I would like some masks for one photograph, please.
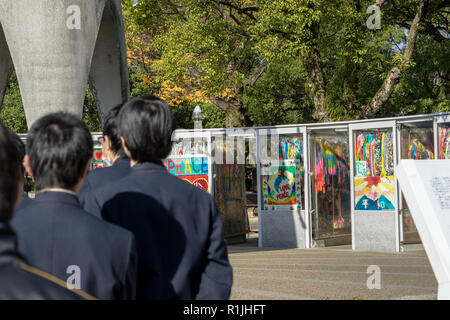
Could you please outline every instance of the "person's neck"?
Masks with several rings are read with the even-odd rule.
[[[130,160],[130,167],[134,167],[133,166],[139,163],[138,161],[131,159]],[[153,161],[149,161],[149,162],[158,163],[162,163],[162,160],[157,160]]]
[[[114,164],[120,157],[121,156],[115,154],[111,156],[110,157],[111,163]]]

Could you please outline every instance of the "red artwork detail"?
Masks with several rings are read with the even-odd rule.
[[[94,153],[94,159],[99,162],[101,162],[103,158],[102,157],[102,150],[95,150]]]
[[[367,188],[371,188],[372,186],[376,187],[380,182],[381,181],[381,177],[377,176],[373,177],[367,177],[366,176],[365,181],[368,182]]]
[[[178,177],[185,181],[186,181],[195,186],[207,192],[208,192],[209,187],[208,176],[206,175],[193,175],[191,176],[180,176]]]

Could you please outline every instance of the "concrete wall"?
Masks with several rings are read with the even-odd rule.
[[[28,126],[30,127],[35,120],[48,113],[62,110],[71,112],[81,117],[89,73],[95,90],[95,94],[101,116],[114,105],[128,99],[128,75],[126,71],[126,52],[121,19],[120,0],[1,0],[0,5],[0,21],[18,78]],[[80,29],[70,29],[67,24],[67,20],[74,16],[74,12],[67,12],[68,8],[73,5],[80,7]],[[1,79],[3,74],[0,64],[0,93],[5,86]],[[5,53],[1,51],[1,37],[0,39],[0,62],[4,59]],[[91,73],[91,61],[95,65]],[[96,46],[97,36],[100,41]],[[102,19],[104,11],[106,16]]]
[[[8,47],[6,41],[2,28],[0,24],[0,112],[6,90],[9,81],[10,75],[13,69],[13,66]]]
[[[309,236],[307,230],[304,212],[280,211],[263,211],[257,216],[260,220],[259,233],[262,248],[306,248],[306,237]]]
[[[354,215],[354,239],[354,250],[371,251],[396,252],[396,248],[397,240],[396,241],[397,227],[396,220],[398,217],[395,212],[360,212],[356,211]]]
[[[90,87],[95,99],[100,119],[102,123],[104,118],[113,107],[119,103],[126,102],[129,98],[129,85],[128,76],[127,53],[121,9],[120,0],[114,0],[106,3],[94,52],[89,78]]]

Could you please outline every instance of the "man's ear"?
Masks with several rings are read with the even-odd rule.
[[[104,136],[104,141],[102,147],[103,145],[103,157],[109,157],[110,149],[111,148],[111,144],[110,140],[108,136]]]
[[[25,169],[28,174],[34,179],[34,175],[30,166],[30,160],[28,155],[25,155],[24,159]]]

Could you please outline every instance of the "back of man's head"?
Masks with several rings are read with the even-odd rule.
[[[116,155],[120,157],[125,157],[126,155],[122,147],[119,130],[118,121],[118,116],[124,104],[120,104],[111,109],[107,115],[103,124],[103,135],[108,137],[110,142],[110,148],[112,152]]]
[[[119,115],[119,122],[120,134],[123,138],[126,146],[130,153],[132,160],[139,162],[147,162],[158,161],[166,158],[170,153],[172,146],[171,138],[174,128],[174,116],[169,106],[162,100],[153,96],[141,96],[133,99],[124,105]]]
[[[21,169],[22,165],[23,157],[20,153],[16,145],[14,138],[9,130],[0,123],[0,222],[5,222],[11,219],[17,199],[20,193],[19,190],[23,178]]]
[[[8,128],[7,129],[10,134],[16,148],[23,162],[23,158],[25,157],[26,152],[26,148],[24,143],[18,134],[17,134],[12,130]],[[20,166],[20,167],[22,174],[24,173],[24,169],[23,166]]]
[[[92,157],[93,147],[93,141],[89,130],[85,124],[75,116],[69,113],[63,112],[59,112],[44,116],[36,121],[31,128],[28,135],[27,144],[27,154],[29,158],[29,164],[32,171],[36,187],[36,191],[52,187],[54,188],[73,189],[81,179],[88,164]]]

